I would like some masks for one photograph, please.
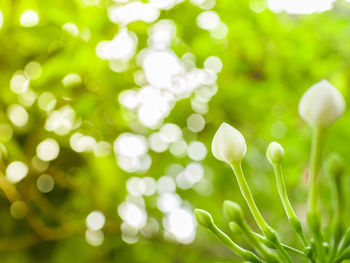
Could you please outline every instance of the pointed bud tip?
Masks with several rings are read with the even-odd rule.
[[[345,110],[345,101],[343,95],[330,83],[326,80],[322,80],[312,86],[305,92],[300,100],[298,109],[301,117],[310,125],[314,127],[320,126],[321,127],[327,127],[331,124],[343,114]]]
[[[209,226],[213,223],[213,219],[211,215],[206,211],[201,209],[195,209],[194,212],[196,220],[198,224],[203,226],[204,227],[209,228]]]
[[[275,142],[271,142],[268,146],[266,152],[267,159],[268,159],[271,164],[278,164],[283,162],[284,158],[284,150],[282,146],[279,143]]]
[[[238,204],[234,202],[229,200],[225,200],[223,204],[224,213],[230,221],[233,221],[237,223],[241,222],[243,219],[243,212],[241,208]]]
[[[236,129],[230,125],[224,122],[220,126],[214,136],[212,143],[212,150],[213,154],[217,159],[225,162],[229,164],[241,162],[246,152],[246,145],[245,140],[242,134]]]

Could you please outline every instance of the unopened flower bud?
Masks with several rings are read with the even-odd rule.
[[[345,107],[345,102],[344,98],[340,92],[332,85],[326,80],[322,80],[309,88],[304,94],[301,99],[299,103],[299,113],[302,118],[310,125],[314,127],[327,127],[337,119],[344,113]]]
[[[212,151],[215,157],[219,160],[226,162],[230,164],[237,163],[241,162],[246,152],[246,145],[245,140],[242,134],[236,129],[226,123],[222,123],[215,135],[212,142]]]
[[[225,200],[223,206],[224,212],[227,217],[230,221],[233,221],[239,224],[241,222],[244,220],[243,212],[241,208],[238,204],[234,202],[229,200]]]
[[[234,235],[239,235],[243,234],[243,230],[242,229],[236,222],[232,221],[229,223],[229,227],[231,231]]]
[[[203,226],[204,227],[209,228],[212,223],[213,225],[213,219],[211,215],[206,211],[201,209],[195,209],[195,211],[194,212],[197,223]]]
[[[327,158],[326,165],[327,170],[330,174],[335,176],[339,176],[343,173],[344,169],[344,163],[342,159],[338,154],[334,153]]]
[[[276,142],[271,142],[267,148],[266,154],[267,158],[271,164],[275,164],[282,163],[282,162],[284,158],[284,152],[283,148],[280,144]]]

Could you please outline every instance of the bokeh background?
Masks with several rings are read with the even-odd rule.
[[[272,172],[265,157],[265,149],[269,142],[277,140],[286,150],[285,177],[290,197],[298,215],[304,220],[307,188],[305,174],[307,168],[311,129],[298,117],[297,107],[299,98],[308,87],[326,77],[348,99],[350,75],[350,3],[345,1],[321,0],[298,1],[294,0],[158,0],[140,1],[118,0],[0,0],[0,11],[0,262],[116,262],[135,263],[158,262],[170,263],[193,262],[239,262],[237,258],[205,230],[195,225],[193,208],[203,208],[211,212],[220,226],[227,232],[228,227],[222,212],[222,202],[227,198],[241,203],[252,227],[256,229],[230,168],[213,157],[210,150],[212,137],[223,120],[239,129],[247,139],[248,151],[243,164],[248,182],[265,217],[279,232],[284,242],[299,247],[296,237],[289,227],[277,194]],[[326,143],[325,154],[337,151],[347,160],[350,134],[349,115],[348,112],[330,128]],[[321,178],[322,209],[326,224],[330,207],[327,177]],[[241,237],[233,237],[241,246],[247,246]]]

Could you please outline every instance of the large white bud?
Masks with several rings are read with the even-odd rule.
[[[242,134],[236,129],[226,123],[222,123],[215,135],[212,142],[212,151],[215,157],[219,160],[226,162],[230,164],[237,163],[241,162],[246,152],[246,145],[245,140]]]
[[[301,99],[299,103],[299,113],[302,118],[310,125],[314,127],[320,126],[321,127],[327,127],[343,114],[345,109],[345,102],[344,98],[340,92],[331,84],[326,80],[322,80],[309,88],[304,94]]]

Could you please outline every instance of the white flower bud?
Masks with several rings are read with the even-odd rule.
[[[341,93],[332,85],[326,80],[322,80],[309,88],[304,94],[301,99],[299,103],[299,113],[302,118],[310,125],[314,127],[320,126],[321,127],[327,127],[344,113],[345,107],[345,101]]]
[[[246,152],[246,145],[245,140],[242,134],[236,129],[226,123],[222,123],[215,135],[212,142],[212,151],[215,157],[219,160],[226,162],[230,164],[237,163],[241,162]]]
[[[284,158],[284,152],[283,148],[280,144],[276,142],[271,142],[267,148],[266,154],[267,158],[271,164],[282,163],[282,162]]]

